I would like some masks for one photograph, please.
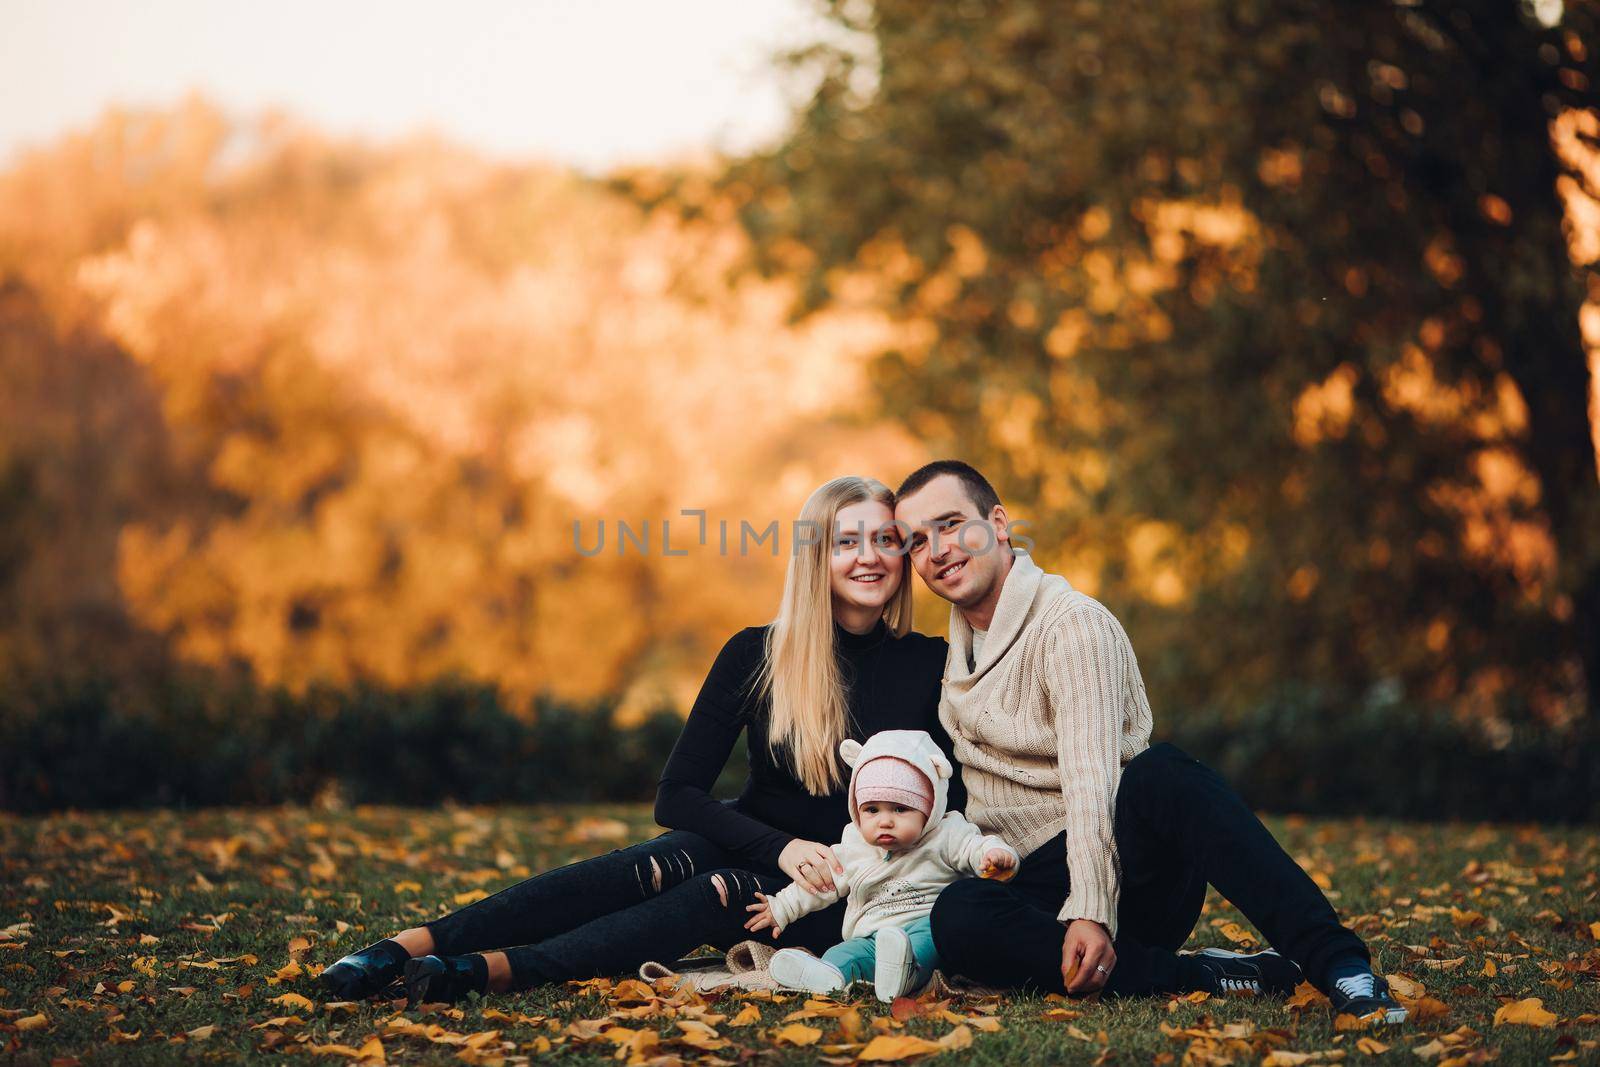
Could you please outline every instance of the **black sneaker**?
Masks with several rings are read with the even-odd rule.
[[[1193,952],[1179,954],[1192,956],[1207,972],[1215,983],[1212,992],[1227,995],[1258,996],[1289,996],[1303,979],[1299,966],[1271,949],[1248,954],[1217,948],[1207,948]]]
[[[1338,979],[1328,994],[1334,1015],[1348,1014],[1375,1024],[1396,1024],[1405,1022],[1409,1010],[1392,998],[1386,978],[1369,972]]]

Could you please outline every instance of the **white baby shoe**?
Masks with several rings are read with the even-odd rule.
[[[771,958],[768,965],[768,972],[781,986],[821,994],[834,993],[844,988],[845,984],[843,973],[831,964],[801,949],[788,948],[777,951]]]
[[[891,1004],[896,998],[914,994],[923,988],[932,976],[923,972],[914,955],[909,937],[905,930],[897,927],[885,927],[875,933],[875,990],[878,1001]]]

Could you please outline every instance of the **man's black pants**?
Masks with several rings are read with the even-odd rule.
[[[1307,978],[1320,987],[1330,961],[1344,955],[1371,959],[1362,940],[1341,924],[1328,900],[1219,774],[1171,744],[1159,742],[1124,766],[1114,804],[1114,832],[1122,871],[1114,967],[1104,990],[1108,996],[1187,992],[1176,950],[1186,942],[1200,914],[1208,882],[1244,914],[1280,953],[1298,963]],[[990,985],[1062,993],[1062,944],[1066,927],[1056,918],[1069,890],[1063,835],[1058,835],[1027,856],[1010,882],[963,878],[938,896],[931,917],[933,938],[944,969]]]

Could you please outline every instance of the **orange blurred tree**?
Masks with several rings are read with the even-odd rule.
[[[901,322],[904,333],[872,367],[884,408],[941,453],[962,454],[987,470],[1032,529],[1038,555],[1126,614],[1153,687],[1171,708],[1242,707],[1291,682],[1317,687],[1334,706],[1355,698],[1450,702],[1502,722],[1563,722],[1600,706],[1600,505],[1580,307],[1600,276],[1574,267],[1562,197],[1592,233],[1600,169],[1579,165],[1596,144],[1597,12],[1593,5],[1379,0],[1342,4],[1185,0],[1151,3],[840,0],[822,4],[838,32],[789,59],[817,87],[783,144],[733,165],[718,190],[737,201],[761,270],[800,281],[798,315],[865,298]],[[692,217],[698,200],[679,190],[678,207]]]
[[[415,683],[449,675],[495,683],[516,697],[623,694],[625,710],[689,703],[708,659],[733,630],[771,617],[785,562],[767,548],[744,558],[698,547],[683,508],[706,508],[710,521],[788,522],[814,484],[849,470],[891,478],[918,458],[907,436],[862,422],[862,356],[888,337],[881,315],[849,312],[787,327],[788,286],[755,281],[729,293],[719,280],[744,243],[730,216],[687,225],[555,168],[496,164],[428,139],[384,147],[328,140],[282,117],[237,123],[195,98],[171,111],[108,114],[97,126],[33,153],[0,177],[0,315],[0,497],[12,504],[0,525],[0,591],[8,605],[0,652],[64,666],[98,662],[112,649],[156,634],[184,661],[245,668],[267,683]],[[617,521],[650,526],[649,553],[617,554]],[[589,559],[574,548],[574,520],[589,547],[605,521],[606,551]],[[663,557],[662,519],[690,557]]]

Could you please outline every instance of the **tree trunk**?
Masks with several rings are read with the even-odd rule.
[[[1571,600],[1570,645],[1551,655],[1575,655],[1582,662],[1590,723],[1600,722],[1600,476],[1591,428],[1589,359],[1578,322],[1585,292],[1570,257],[1563,227],[1564,209],[1555,185],[1563,167],[1551,142],[1545,101],[1558,89],[1554,68],[1538,59],[1538,47],[1549,37],[1529,25],[1512,5],[1473,5],[1477,33],[1455,37],[1478,65],[1489,124],[1484,141],[1496,148],[1473,159],[1488,184],[1483,190],[1466,181],[1456,187],[1450,208],[1452,226],[1467,262],[1470,290],[1484,302],[1484,331],[1503,345],[1504,367],[1520,391],[1528,409],[1528,428],[1521,443],[1522,459],[1540,480],[1541,503],[1558,556],[1557,589]],[[1507,226],[1486,219],[1478,201],[1485,192],[1505,198],[1513,214]]]

